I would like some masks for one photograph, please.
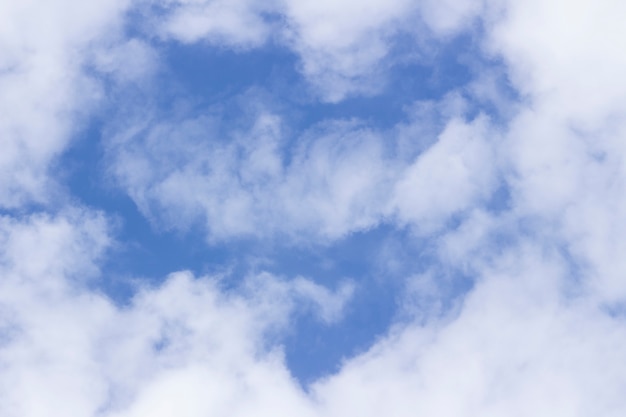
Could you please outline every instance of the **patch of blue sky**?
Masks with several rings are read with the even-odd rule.
[[[429,239],[417,239],[409,229],[400,230],[384,225],[373,230],[353,235],[328,250],[333,252],[334,270],[319,271],[317,277],[330,286],[340,273],[356,278],[357,288],[352,301],[348,304],[344,319],[339,323],[328,325],[322,324],[312,316],[299,316],[295,328],[286,338],[285,350],[288,367],[305,389],[309,383],[337,371],[344,361],[366,351],[376,340],[385,336],[394,325],[416,321],[415,314],[428,315],[430,319],[448,314],[458,301],[474,287],[474,281],[472,276],[457,269],[452,269],[440,263],[436,255],[434,242]],[[428,274],[433,277],[432,285],[436,287],[436,299],[411,300],[411,305],[423,306],[424,310],[432,308],[428,303],[438,302],[437,312],[418,312],[404,308],[408,299],[415,296],[407,286],[407,278]]]
[[[220,264],[227,258],[222,249],[205,247],[204,234],[192,230],[185,234],[161,229],[140,213],[137,207],[130,197],[114,186],[109,179],[105,169],[103,145],[101,141],[102,122],[94,122],[63,156],[62,164],[66,170],[66,183],[72,194],[80,203],[102,211],[112,220],[113,232],[117,242],[111,249],[102,266],[102,289],[115,301],[124,303],[133,295],[135,289],[131,277],[139,278],[156,284],[165,278],[168,273],[187,268],[197,273],[207,271],[210,265],[216,263]]]
[[[157,284],[170,272],[185,269],[200,275],[230,270],[225,286],[235,286],[248,273],[265,270],[287,278],[303,276],[333,288],[340,279],[348,278],[357,282],[357,290],[344,319],[339,324],[325,325],[310,317],[300,317],[284,344],[290,371],[304,384],[337,369],[342,359],[364,350],[386,331],[397,315],[403,288],[398,278],[420,273],[436,267],[434,257],[429,255],[428,241],[416,239],[410,231],[383,224],[370,230],[354,233],[332,244],[291,247],[288,243],[238,240],[209,245],[201,227],[182,232],[165,231],[150,223],[127,196],[108,182],[104,167],[105,154],[102,137],[108,115],[100,114],[79,136],[73,147],[63,155],[60,166],[68,167],[67,184],[72,194],[83,204],[100,209],[118,220],[117,237],[119,244],[110,253],[103,266],[102,289],[120,304],[125,302],[133,295],[132,276]],[[472,47],[471,37],[460,37],[444,45],[425,62],[415,59],[400,61],[389,69],[385,90],[374,96],[351,97],[338,103],[322,103],[316,100],[297,70],[298,62],[294,54],[273,44],[247,51],[218,48],[201,43],[187,45],[171,42],[160,43],[166,70],[159,74],[158,91],[143,92],[145,101],[157,104],[156,113],[168,115],[179,100],[186,102],[191,113],[201,114],[211,108],[219,108],[223,126],[227,130],[242,117],[241,101],[233,101],[232,96],[243,97],[252,90],[261,91],[261,95],[287,115],[292,129],[299,132],[328,119],[359,119],[376,129],[386,129],[406,120],[406,109],[417,101],[438,100],[448,92],[464,86],[472,77],[472,70],[462,58]],[[450,300],[471,287],[460,275],[448,290]],[[112,91],[110,105],[102,111],[115,113],[116,100],[124,99],[126,94]],[[507,202],[504,189],[489,205],[496,210]]]
[[[342,363],[348,359],[367,351],[378,338],[382,338],[387,332],[397,316],[397,309],[401,287],[398,282],[390,282],[384,278],[361,283],[347,307],[344,317],[341,322],[334,324],[324,324],[310,315],[298,316],[291,331],[286,336],[284,340],[285,357],[289,370],[305,389],[311,383],[320,378],[338,371]]]
[[[120,305],[126,303],[134,293],[136,282],[155,286],[170,272],[183,269],[191,270],[198,275],[227,272],[227,279],[222,281],[224,289],[233,288],[248,274],[266,270],[287,279],[302,275],[332,289],[343,279],[351,279],[358,285],[355,294],[348,306],[345,319],[329,326],[310,316],[300,315],[283,341],[288,365],[291,372],[303,385],[337,369],[342,360],[364,351],[379,337],[383,336],[396,316],[402,289],[402,277],[430,268],[433,261],[429,255],[426,241],[417,242],[408,230],[403,231],[387,225],[350,235],[331,245],[315,245],[304,247],[295,247],[275,241],[269,245],[262,242],[237,240],[215,245],[206,245],[204,231],[192,229],[186,233],[161,230],[142,216],[130,198],[103,180],[102,164],[103,152],[97,136],[102,132],[94,125],[85,135],[64,157],[72,170],[67,184],[83,204],[100,209],[118,220],[117,237],[119,244],[111,251],[102,266],[102,279],[99,283],[101,289]]]
[[[167,89],[175,94],[182,94],[200,110],[217,105],[251,89],[257,89],[265,92],[264,96],[288,115],[300,129],[331,119],[360,119],[382,129],[391,127],[405,119],[407,108],[417,101],[437,100],[452,90],[464,87],[473,77],[472,69],[463,58],[474,45],[470,36],[461,36],[440,46],[436,52],[430,52],[428,57],[410,56],[408,52],[410,39],[399,40],[396,53],[407,55],[404,59],[388,57],[394,63],[385,70],[383,90],[376,94],[352,96],[336,103],[327,103],[318,100],[298,71],[298,57],[290,51],[273,43],[250,50],[236,50],[217,47],[204,43],[184,44],[168,42],[161,45],[162,51],[170,82],[175,82],[180,89]]]

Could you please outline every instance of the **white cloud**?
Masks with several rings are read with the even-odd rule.
[[[621,393],[626,383],[625,370],[619,349],[626,336],[622,324],[581,300],[563,300],[559,294],[558,283],[567,278],[558,260],[528,247],[520,247],[505,255],[499,263],[483,270],[477,288],[467,296],[459,316],[421,327],[412,325],[400,328],[366,354],[349,362],[340,373],[314,386],[314,397],[324,405],[321,415],[328,416],[355,414],[370,416],[385,414],[404,416],[420,414],[441,416],[506,415],[567,416],[618,415],[626,405]]]
[[[489,142],[494,134],[490,132],[487,120],[480,118],[468,124],[461,120],[452,119],[440,135],[438,141],[417,158],[398,181],[394,191],[393,204],[396,208],[400,222],[414,224],[417,228],[427,232],[439,229],[450,216],[477,205],[490,196],[496,185],[497,166],[494,162],[494,150]]]
[[[0,414],[7,417],[125,415],[167,415],[169,410],[186,410],[187,415],[203,415],[207,412],[245,415],[256,408],[266,413],[279,407],[301,412],[308,401],[287,372],[278,342],[281,332],[292,324],[291,316],[308,305],[325,322],[337,321],[351,294],[351,284],[344,285],[334,293],[303,278],[290,281],[279,279],[267,273],[251,276],[239,289],[221,290],[219,278],[194,278],[189,272],[171,274],[161,286],[140,289],[128,306],[119,307],[92,289],[94,284],[83,279],[98,272],[95,263],[110,243],[102,215],[76,210],[60,216],[35,215],[21,221],[4,217],[0,226],[1,237],[0,289]],[[243,393],[249,401],[240,401]]]
[[[217,0],[204,1],[200,0],[186,0],[180,1],[170,0],[163,3],[172,12],[162,22],[156,23],[156,29],[163,37],[172,37],[183,42],[189,43],[204,40],[233,47],[247,48],[259,46],[265,42],[270,34],[271,27],[264,18],[263,13],[272,12],[272,1],[264,4],[250,0],[231,0],[227,1]]]
[[[56,193],[55,183],[49,176],[49,167],[64,150],[90,110],[102,95],[99,83],[84,71],[83,66],[87,64],[88,48],[97,48],[99,40],[118,32],[126,1],[107,1],[85,2],[68,0],[52,2],[14,1],[3,2],[0,6],[0,135],[2,142],[0,157],[0,207],[15,208],[27,203],[45,203]]]
[[[456,313],[423,324],[411,323],[396,326],[367,352],[346,362],[338,373],[315,382],[306,394],[288,373],[276,335],[289,324],[301,301],[320,303],[322,320],[335,310],[337,300],[345,299],[345,290],[334,295],[307,280],[283,281],[266,274],[256,275],[238,290],[221,290],[219,278],[196,278],[185,272],[172,274],[161,286],[141,289],[128,306],[120,307],[88,289],[73,277],[91,273],[93,261],[109,243],[101,217],[85,211],[55,217],[38,216],[19,222],[5,218],[2,227],[2,252],[10,254],[2,260],[0,372],[0,412],[5,416],[133,416],[178,414],[188,416],[226,414],[235,416],[293,414],[324,417],[357,414],[364,416],[434,414],[442,416],[503,415],[571,416],[620,415],[626,406],[622,394],[626,384],[626,371],[621,352],[626,336],[621,319],[609,316],[586,297],[571,298],[561,291],[569,279],[567,262],[554,251],[528,240],[507,250],[494,262],[475,262],[476,285]],[[36,236],[38,253],[51,267],[28,268],[23,245]],[[41,284],[47,279],[63,284],[53,288]]]
[[[623,28],[617,17],[624,11],[621,3],[612,1],[590,2],[582,1],[573,3],[505,2],[498,6],[505,8],[502,18],[491,24],[487,39],[490,50],[501,54],[508,66],[508,70],[515,87],[523,94],[526,105],[513,120],[503,143],[503,156],[509,165],[515,215],[535,223],[537,235],[559,242],[572,256],[578,267],[581,278],[599,297],[611,303],[621,300],[626,293],[621,277],[625,268],[621,260],[623,222],[618,217],[625,204],[622,193],[618,191],[623,183],[624,148],[620,143],[626,131],[626,115],[625,111],[626,85],[621,75],[626,69],[626,61],[620,52],[624,46]]]
[[[413,14],[413,5],[409,2],[404,0],[384,1],[373,0],[363,1],[345,1],[341,2],[304,0],[306,1],[287,1],[285,13],[288,24],[288,41],[300,56],[302,61],[302,72],[314,86],[323,100],[335,102],[354,94],[371,94],[379,92],[384,85],[383,71],[392,64],[390,54],[393,44],[393,38],[404,24],[407,14]]]
[[[123,84],[140,84],[147,79],[150,79],[150,75],[156,72],[159,65],[158,58],[155,50],[144,41],[133,39],[128,40],[113,39],[105,43],[104,47],[96,48],[92,52],[94,56],[90,58],[90,63],[101,73],[109,76],[114,80]]]
[[[332,323],[341,319],[346,305],[353,295],[355,286],[353,282],[343,282],[338,289],[336,293],[332,293],[327,289],[309,280],[299,277],[293,281],[293,291],[297,297],[301,298],[306,301],[312,302],[318,315],[323,322],[328,323]]]
[[[148,217],[164,227],[184,230],[194,224],[205,223],[209,240],[214,242],[240,237],[268,237],[285,236],[295,242],[308,239],[332,242],[353,232],[366,230],[385,222],[411,225],[425,235],[437,231],[453,216],[487,200],[497,184],[498,169],[492,143],[496,136],[487,118],[481,116],[472,121],[465,121],[462,116],[463,106],[458,104],[452,107],[447,98],[439,109],[432,110],[437,118],[445,117],[443,131],[438,133],[437,122],[418,117],[387,131],[376,130],[356,121],[332,121],[315,126],[296,138],[287,138],[283,120],[278,116],[261,110],[253,114],[247,130],[223,133],[222,122],[213,117],[202,117],[181,121],[163,121],[144,127],[135,127],[112,138],[110,148],[113,175]]]
[[[573,126],[581,128],[602,126],[607,121],[607,117],[622,115],[626,96],[626,85],[622,76],[626,59],[621,52],[626,45],[623,26],[619,17],[625,12],[623,3],[616,1],[578,1],[573,3],[564,1],[547,2],[537,1],[525,2],[493,1],[505,10],[495,22],[491,22],[487,40],[491,50],[501,55],[509,65],[509,73],[517,88],[543,107],[546,112],[557,117],[565,117]]]
[[[111,312],[108,303],[95,294],[76,294],[74,288],[87,286],[85,279],[97,273],[96,262],[109,243],[103,218],[96,214],[76,210],[62,216],[34,215],[24,221],[3,217],[0,226],[1,233],[0,290],[0,414],[8,416],[36,416],[49,414],[52,410],[59,415],[89,415],[94,413],[93,405],[106,389],[102,383],[89,376],[99,368],[90,351],[98,324]],[[76,397],[71,400],[67,399],[68,393]]]
[[[470,27],[475,20],[484,12],[484,2],[480,0],[479,1],[463,0],[445,0],[441,1],[429,0],[419,2],[419,7],[422,18],[425,22],[434,33],[444,38],[452,36]]]

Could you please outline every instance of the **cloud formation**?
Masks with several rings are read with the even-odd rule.
[[[0,112],[3,116],[0,121],[0,136],[4,145],[0,157],[0,206],[4,208],[15,208],[28,203],[44,203],[54,196],[55,182],[50,176],[49,168],[68,145],[102,94],[101,85],[82,68],[89,62],[89,49],[118,30],[127,5],[122,1],[102,1],[86,4],[69,0],[45,4],[40,7],[32,2],[7,2],[1,6],[2,15],[0,27]]]
[[[308,309],[328,325],[340,319],[344,306],[352,294],[352,284],[345,283],[334,293],[304,278],[286,281],[265,273],[247,278],[237,290],[220,289],[220,277],[195,278],[188,272],[173,273],[157,288],[141,287],[127,306],[116,306],[104,295],[94,291],[88,277],[96,279],[98,259],[110,243],[103,217],[87,210],[55,216],[36,215],[22,222],[2,218],[2,280],[0,304],[1,309],[0,380],[0,413],[4,416],[59,416],[168,414],[177,410],[193,415],[211,411],[228,413],[278,403],[285,392],[293,395],[295,406],[304,397],[286,369],[278,340],[290,324],[292,315]],[[249,390],[257,393],[260,404],[239,402],[239,395]],[[178,399],[162,395],[166,392],[175,393]]]
[[[6,24],[0,26],[0,133],[4,147],[0,161],[0,315],[0,416],[117,416],[297,415],[322,417],[351,415],[524,416],[623,416],[626,379],[624,308],[626,297],[624,254],[624,138],[626,128],[622,14],[620,2],[492,2],[333,2],[175,1],[150,4],[145,31],[134,40],[121,30],[129,5],[115,2],[80,4],[59,2],[37,9],[26,3],[3,5]],[[326,287],[311,279],[254,271],[236,282],[227,274],[206,276],[185,271],[164,271],[162,282],[136,281],[132,297],[124,303],[103,292],[103,263],[117,244],[111,215],[79,204],[80,195],[50,203],[62,174],[55,163],[111,84],[133,86],[159,65],[159,41],[198,42],[244,52],[272,42],[299,55],[301,73],[324,102],[339,102],[355,95],[383,92],[386,64],[393,66],[399,33],[410,34],[420,55],[419,35],[444,44],[459,34],[476,37],[481,62],[501,61],[508,82],[479,77],[431,103],[418,103],[392,128],[357,119],[329,119],[297,130],[277,108],[253,96],[255,110],[233,124],[215,106],[199,113],[174,112],[168,117],[112,117],[104,132],[107,171],[155,227],[185,232],[201,225],[211,246],[243,238],[260,242],[333,247],[338,241],[383,225],[429,247],[433,261],[404,278],[395,321],[366,351],[344,359],[337,370],[302,386],[292,375],[285,357],[285,339],[303,315],[315,316],[321,326],[340,326],[364,281],[348,280]],[[503,121],[484,102],[506,108]],[[515,97],[501,93],[507,88],[515,90]],[[452,275],[458,288],[445,281]]]
[[[466,1],[424,2],[413,2],[405,0],[381,1],[377,0],[340,2],[303,0],[258,1],[170,0],[161,4],[166,18],[156,18],[152,28],[162,37],[187,43],[209,42],[215,45],[245,49],[258,47],[266,43],[276,43],[289,49],[300,58],[299,70],[311,85],[317,97],[326,102],[337,102],[354,95],[374,95],[382,91],[386,83],[386,72],[397,62],[407,58],[396,54],[402,38],[410,38],[413,45],[412,57],[428,54],[428,48],[422,38],[435,42],[453,36],[471,23],[482,8],[480,3]]]
[[[430,148],[407,161],[406,131],[416,130],[422,119],[409,120],[391,131],[380,131],[358,122],[338,120],[315,126],[297,138],[286,137],[283,119],[274,114],[262,112],[254,114],[246,131],[226,132],[227,138],[220,137],[223,131],[210,116],[187,120],[145,124],[145,129],[133,127],[112,140],[113,174],[145,213],[172,228],[186,228],[199,221],[206,225],[209,241],[241,237],[268,237],[280,235],[296,240],[304,237],[323,241],[339,239],[353,232],[366,230],[387,221],[414,225],[425,233],[436,231],[452,216],[488,199],[498,182],[498,170],[492,162],[494,152],[488,142],[494,134],[487,116],[466,121],[462,114],[451,118],[439,134],[421,137],[411,137],[408,146],[418,149],[425,143],[434,142]]]

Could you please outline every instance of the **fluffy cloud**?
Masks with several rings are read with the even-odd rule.
[[[37,416],[146,415],[166,415],[175,409],[190,415],[202,415],[207,412],[239,413],[245,415],[255,408],[270,410],[289,406],[288,398],[295,413],[307,402],[287,370],[277,339],[291,324],[291,316],[308,308],[324,322],[331,323],[339,319],[352,291],[352,284],[345,284],[334,293],[302,277],[288,282],[267,274],[251,276],[237,290],[220,289],[220,277],[195,278],[187,272],[173,273],[161,286],[140,288],[128,306],[116,306],[105,296],[93,290],[98,273],[96,264],[110,243],[106,223],[101,214],[75,210],[58,216],[36,215],[21,221],[3,217],[0,225],[2,257],[1,263],[0,330],[0,413],[4,416]],[[250,402],[239,401],[245,391],[257,399]]]
[[[64,150],[86,114],[102,94],[100,87],[93,77],[87,76],[82,66],[87,63],[87,48],[118,29],[126,5],[125,1],[103,1],[86,3],[68,0],[41,5],[31,1],[17,2],[4,2],[0,7],[0,111],[0,137],[4,146],[0,155],[0,207],[14,208],[26,203],[42,203],[47,201],[54,192],[54,183],[48,175],[50,165]]]
[[[414,12],[411,3],[403,0],[383,2],[375,0],[369,1],[338,1],[286,1],[286,14],[288,23],[288,39],[302,59],[302,72],[318,90],[322,98],[329,101],[338,101],[351,94],[372,94],[381,88],[384,79],[380,79],[383,61],[392,59],[389,55],[393,37],[404,22],[406,15]]]
[[[539,110],[545,114],[567,118],[574,128],[582,129],[599,127],[608,121],[607,117],[619,116],[623,111],[626,85],[622,80],[621,73],[626,64],[625,58],[619,53],[624,47],[624,31],[617,16],[624,12],[624,5],[615,1],[590,2],[582,1],[571,4],[564,2],[543,3],[537,0],[523,5],[512,2],[503,2],[506,12],[496,22],[489,22],[491,27],[487,37],[487,44],[490,50],[500,54],[508,63],[510,77],[518,90],[546,108]],[[543,26],[546,30],[533,30]]]
[[[441,228],[441,223],[449,219],[452,215],[480,204],[481,200],[489,198],[495,188],[497,181],[497,168],[493,162],[494,153],[493,146],[488,142],[494,135],[489,131],[488,122],[483,117],[469,123],[453,118],[440,135],[437,142],[418,157],[397,182],[392,203],[396,208],[400,222],[412,223],[424,231],[429,232]]]
[[[623,265],[618,254],[623,248],[621,236],[624,225],[618,217],[625,203],[620,189],[623,183],[624,149],[619,143],[626,129],[625,97],[626,85],[619,74],[626,70],[626,62],[618,52],[623,46],[622,28],[615,18],[623,7],[616,2],[578,2],[569,9],[566,16],[558,5],[532,2],[522,6],[515,4],[507,5],[506,17],[494,24],[488,40],[489,47],[499,52],[508,63],[511,78],[520,92],[524,93],[529,104],[513,120],[505,141],[506,158],[510,163],[515,210],[519,216],[534,218],[543,230],[541,234],[547,238],[558,240],[572,255],[588,285],[598,291],[598,295],[612,303],[624,297]],[[547,31],[531,31],[537,25],[546,25]]]
[[[102,216],[90,212],[76,211],[54,217],[39,214],[23,221],[2,219],[2,342],[0,353],[3,416],[82,415],[130,416],[179,414],[196,416],[219,413],[234,415],[289,413],[316,416],[330,416],[357,413],[368,416],[390,411],[399,416],[421,412],[449,416],[511,413],[545,415],[617,415],[624,406],[622,394],[626,377],[621,352],[626,333],[619,319],[608,315],[585,297],[568,298],[560,289],[570,280],[567,263],[555,250],[537,248],[534,242],[523,242],[506,251],[497,261],[474,264],[481,280],[457,312],[425,325],[410,324],[397,327],[365,354],[347,362],[339,373],[315,383],[306,395],[290,376],[276,340],[281,328],[288,325],[299,297],[319,306],[322,320],[333,314],[346,295],[334,295],[307,280],[282,281],[266,274],[252,277],[236,292],[221,290],[218,278],[195,278],[188,273],[172,274],[161,287],[141,289],[128,306],[116,307],[107,298],[90,291],[85,278],[97,274],[95,262],[110,243]],[[35,255],[38,262],[32,263],[25,254]]]
[[[270,35],[271,27],[262,14],[272,13],[272,2],[263,5],[252,0],[221,1],[185,0],[170,0],[158,5],[170,11],[164,21],[157,18],[154,29],[163,37],[176,39],[183,42],[196,42],[200,40],[207,40],[215,43],[242,48],[248,48],[258,46],[264,43]]]
[[[420,117],[390,131],[380,131],[358,122],[332,121],[314,127],[296,139],[285,137],[282,118],[262,112],[253,116],[248,131],[222,133],[220,121],[207,117],[147,125],[145,129],[133,128],[114,137],[110,148],[113,164],[113,174],[145,214],[168,227],[182,229],[200,221],[206,225],[209,240],[216,241],[237,237],[270,237],[280,235],[296,240],[303,237],[326,241],[341,238],[353,232],[366,230],[388,220],[415,225],[423,233],[431,233],[441,228],[450,217],[486,200],[497,185],[498,170],[493,163],[494,155],[489,143],[494,135],[485,116],[466,122],[461,114],[451,118],[439,134],[415,135],[413,126],[424,122]],[[406,160],[410,148],[419,149],[425,143],[434,143],[415,159]],[[413,136],[404,144],[408,132]]]
[[[476,287],[457,308],[426,323],[400,323],[366,353],[345,362],[340,372],[315,382],[306,393],[290,376],[280,349],[280,335],[303,300],[318,305],[322,320],[344,299],[345,290],[335,295],[307,280],[283,281],[266,274],[251,277],[237,290],[220,290],[220,278],[196,278],[185,272],[172,274],[161,286],[141,288],[127,306],[115,306],[105,297],[88,289],[83,277],[94,276],[94,262],[109,244],[102,217],[88,212],[75,212],[55,217],[37,216],[18,222],[5,218],[2,224],[2,273],[0,369],[1,413],[7,416],[129,416],[181,414],[187,416],[295,413],[312,416],[336,416],[355,413],[370,417],[387,411],[399,416],[418,413],[456,416],[518,414],[578,416],[599,415],[617,416],[623,411],[626,374],[620,347],[626,342],[626,332],[619,318],[610,316],[585,296],[572,297],[561,290],[570,280],[568,262],[555,251],[527,240],[512,246],[494,261],[476,261],[472,267],[479,278]],[[37,251],[42,263],[31,268],[23,254],[34,238],[38,243]]]
[[[478,286],[467,296],[458,314],[423,326],[412,325],[396,328],[387,339],[373,347],[368,353],[347,363],[340,373],[315,385],[313,391],[321,404],[324,416],[354,414],[373,416],[387,413],[400,416],[419,415],[461,416],[484,415],[590,416],[599,414],[617,416],[626,405],[620,393],[626,382],[623,356],[618,351],[626,336],[622,323],[581,299],[563,299],[558,285],[569,278],[558,258],[530,246],[522,245],[507,253],[497,263],[483,269]]]

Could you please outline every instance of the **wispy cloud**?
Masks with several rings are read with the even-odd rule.
[[[389,130],[376,129],[358,121],[336,120],[313,127],[296,138],[287,137],[288,125],[279,115],[261,111],[253,115],[246,130],[224,131],[221,121],[209,116],[187,120],[146,124],[144,129],[131,128],[130,133],[121,132],[111,145],[114,175],[146,214],[165,223],[166,227],[185,228],[199,220],[205,223],[209,240],[220,240],[237,237],[284,235],[296,240],[301,235],[315,239],[334,240],[356,231],[366,230],[384,222],[413,225],[424,233],[436,231],[452,216],[487,200],[496,187],[498,180],[498,167],[494,165],[493,133],[487,116],[468,121],[460,114],[451,117],[440,134],[412,137],[411,147],[419,149],[422,143],[434,143],[428,150],[407,161],[407,150],[404,133],[418,127],[435,132],[439,127],[424,125],[423,119],[409,120]]]

